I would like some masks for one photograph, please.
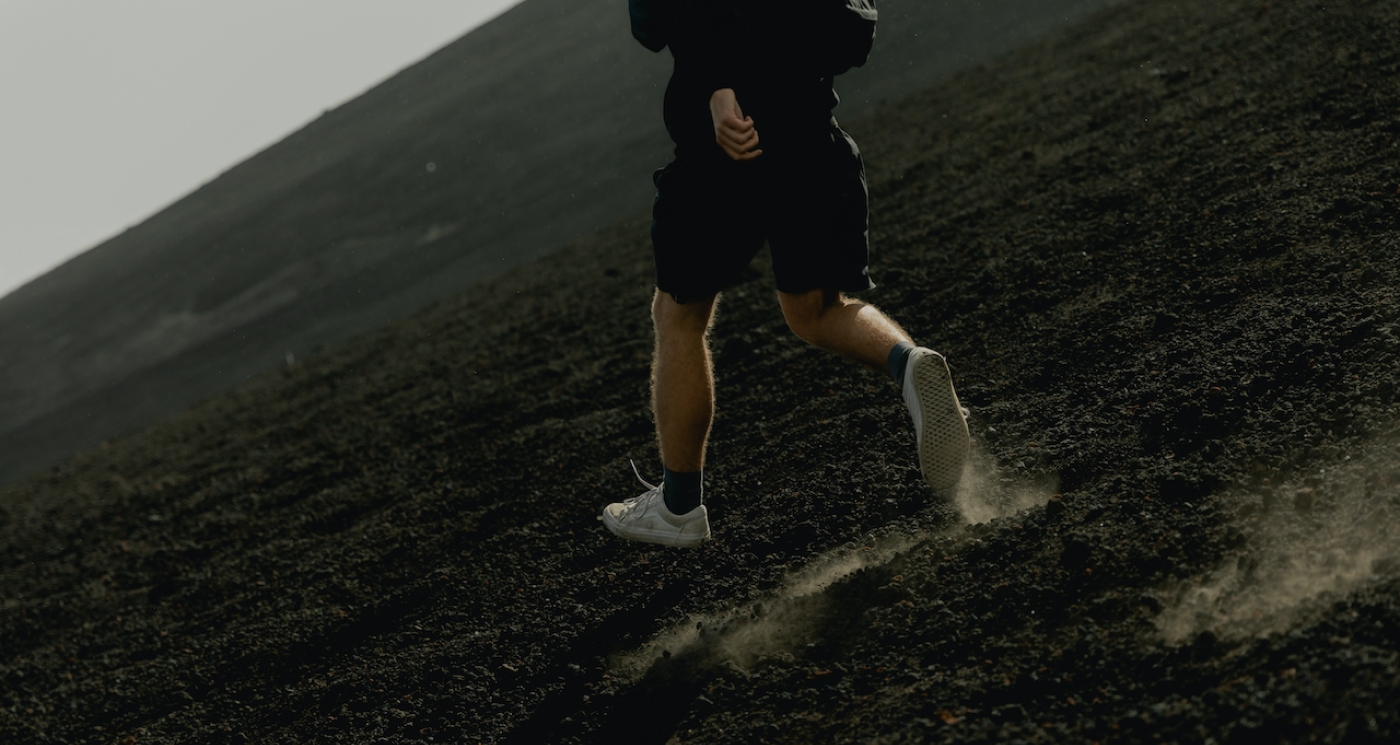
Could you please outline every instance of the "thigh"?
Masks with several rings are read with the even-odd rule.
[[[781,170],[773,203],[773,220],[768,235],[779,290],[788,293],[803,293],[817,288],[850,292],[862,291],[874,287],[869,278],[868,215],[868,194],[863,166],[858,147],[844,131],[832,125],[830,138]]]
[[[764,239],[752,169],[741,168],[748,163],[706,163],[678,159],[654,174],[653,179],[657,189],[651,230],[656,270],[656,286],[682,302],[711,295],[734,283],[759,250]]]

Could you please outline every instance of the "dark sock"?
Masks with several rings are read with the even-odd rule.
[[[678,472],[664,467],[663,487],[663,496],[667,509],[674,514],[679,515],[686,514],[702,504],[703,486],[703,471],[691,472]]]
[[[902,391],[905,371],[910,354],[916,347],[911,342],[901,341],[891,348],[887,360],[889,371],[896,384]]]

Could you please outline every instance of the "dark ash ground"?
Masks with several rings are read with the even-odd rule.
[[[912,433],[889,381],[807,348],[785,332],[762,266],[724,298],[715,334],[720,402],[708,491],[716,540],[693,553],[622,544],[594,520],[602,503],[637,492],[626,459],[656,463],[646,402],[650,262],[643,218],[620,226],[472,294],[305,361],[4,490],[0,514],[0,742],[744,742],[1395,741],[1400,738],[1400,400],[1400,217],[1400,7],[1388,0],[1270,2],[1132,2],[848,126],[865,148],[873,190],[876,302],[952,361],[980,454],[956,505],[935,501],[913,469]]]

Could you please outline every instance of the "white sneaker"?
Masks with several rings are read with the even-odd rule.
[[[942,491],[955,487],[962,475],[970,448],[970,437],[963,410],[955,393],[946,362],[942,355],[926,348],[919,347],[911,351],[904,375],[903,398],[914,420],[921,470],[925,479],[933,489]]]
[[[642,479],[638,472],[638,478],[649,490],[639,496],[608,505],[603,509],[600,519],[615,534],[625,539],[676,547],[694,547],[711,538],[706,507],[702,505],[683,515],[675,515],[665,505],[662,486],[651,484]]]

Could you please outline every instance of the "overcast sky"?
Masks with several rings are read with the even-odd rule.
[[[0,296],[142,220],[318,116],[323,110],[345,102],[519,2],[511,0],[0,0]]]

